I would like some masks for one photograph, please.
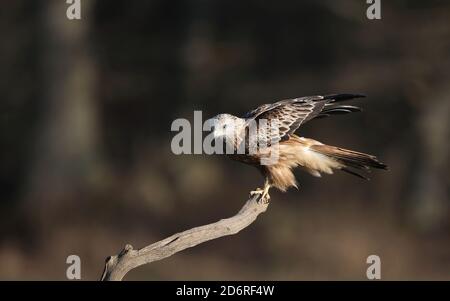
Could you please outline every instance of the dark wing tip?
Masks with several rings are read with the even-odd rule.
[[[356,172],[351,170],[348,168],[341,168],[341,170],[347,173],[355,176],[361,179],[368,181],[370,180],[369,178],[362,175]]]
[[[385,164],[381,162],[376,159],[374,159],[369,166],[371,167],[380,169],[385,170],[389,170],[389,167]]]
[[[328,114],[333,113],[338,114],[342,114],[356,112],[361,112],[362,110],[360,107],[344,105],[337,105],[333,106],[332,105],[328,106],[325,106],[321,113]]]
[[[363,98],[367,96],[363,94],[351,94],[345,93],[343,94],[332,94],[324,96],[323,100],[324,99],[328,99],[336,101],[336,102],[341,101],[348,100],[356,98]]]
[[[379,162],[379,168],[385,170],[389,171],[389,166],[383,163]]]
[[[359,107],[355,106],[347,105],[339,105],[338,108],[341,109],[348,110],[350,112],[361,112],[363,109]]]

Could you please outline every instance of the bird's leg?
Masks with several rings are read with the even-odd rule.
[[[262,201],[266,204],[268,204],[270,201],[269,188],[270,190],[271,186],[269,183],[268,179],[266,179],[263,190],[263,193],[261,197],[261,201]]]
[[[265,204],[269,203],[270,199],[269,190],[271,186],[268,179],[266,178],[264,185],[264,188],[258,188],[255,190],[250,192],[250,195],[253,196],[257,194],[261,195],[259,199],[259,201],[261,201],[265,203]]]

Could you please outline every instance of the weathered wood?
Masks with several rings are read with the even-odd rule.
[[[120,281],[131,270],[142,265],[163,259],[183,250],[195,246],[204,242],[228,235],[232,235],[237,233],[248,226],[255,221],[259,214],[265,212],[269,204],[260,200],[260,195],[254,195],[249,198],[239,212],[235,215],[229,218],[223,219],[213,223],[193,228],[176,234],[138,250],[134,250],[132,246],[127,244],[121,252],[117,255],[111,256],[106,259],[105,267],[101,279],[103,281]]]

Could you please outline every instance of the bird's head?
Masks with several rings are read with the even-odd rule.
[[[242,119],[237,117],[230,114],[219,114],[212,118],[211,117],[212,126],[212,130],[214,138],[225,137],[233,137],[236,133],[242,126],[246,122]]]

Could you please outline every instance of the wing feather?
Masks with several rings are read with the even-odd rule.
[[[271,104],[264,104],[242,116],[246,119],[247,124],[253,121],[259,121],[263,119],[267,120],[269,128],[258,132],[258,139],[270,145],[274,141],[281,141],[289,139],[289,135],[293,134],[301,125],[315,118],[324,117],[334,114],[340,114],[360,111],[359,107],[344,105],[335,105],[333,103],[365,96],[360,94],[335,94],[323,96],[319,95],[283,100]]]

